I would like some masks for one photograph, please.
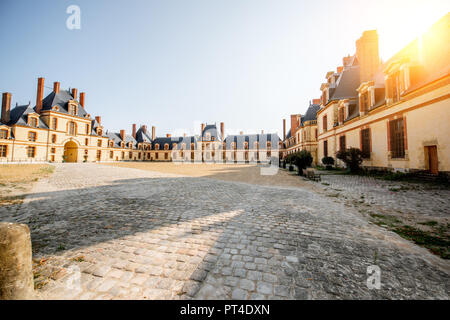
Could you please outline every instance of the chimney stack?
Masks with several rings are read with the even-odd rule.
[[[39,113],[41,112],[43,100],[44,86],[44,80],[46,80],[42,77],[38,78],[37,94],[36,103],[36,112]]]
[[[205,124],[203,122],[201,125],[201,133],[200,134],[202,135],[205,128]]]
[[[80,104],[84,109],[85,105],[85,92],[81,92],[80,95],[80,100],[79,102]]]
[[[125,142],[125,130],[120,130],[120,136],[123,142],[124,140]]]
[[[166,136],[168,138],[172,137],[171,136],[171,134],[167,133]]]
[[[141,127],[143,132],[144,132],[145,135],[147,132],[147,126],[146,125],[142,125]]]
[[[283,119],[283,141],[286,140],[286,119]]]
[[[10,121],[10,117],[11,97],[11,93],[5,92],[2,96],[2,105],[1,118],[1,122],[4,124],[8,123]]]
[[[243,135],[243,131],[240,131],[240,135]]]
[[[264,134],[264,130],[261,130],[261,134],[263,135]]]
[[[380,62],[379,56],[378,35],[376,30],[371,30],[367,31],[364,31],[362,37],[356,41],[356,54],[358,61],[360,65],[360,82],[364,82],[372,80],[375,73],[378,69]]]
[[[152,126],[152,140],[155,140],[156,136],[155,135],[155,126]]]
[[[299,119],[298,115],[294,114],[295,115],[291,115],[291,137],[293,137],[295,135],[297,127],[298,127],[298,117]]]
[[[315,105],[320,105],[321,101],[321,99],[313,99],[313,102],[311,102]]]
[[[343,72],[344,67],[343,66],[339,66],[338,68],[337,66],[337,73],[339,74]]]
[[[186,133],[184,133],[183,136],[186,137]]]
[[[136,124],[133,124],[132,127],[132,135],[135,140],[136,138]]]
[[[220,130],[222,139],[225,139],[224,130],[224,122],[221,122],[220,125]]]
[[[53,91],[55,94],[58,94],[60,90],[60,83],[58,82],[54,82]]]
[[[96,116],[95,119],[98,123],[101,127],[101,117],[100,116]]]
[[[72,95],[74,100],[77,100],[77,96],[78,98],[77,94],[77,90],[78,89],[74,88],[72,90]]]

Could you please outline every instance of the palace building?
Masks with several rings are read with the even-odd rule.
[[[448,175],[450,170],[450,12],[427,31],[388,60],[382,63],[379,57],[377,30],[365,31],[356,42],[356,54],[343,58],[343,65],[325,75],[326,81],[321,86],[322,95],[317,113],[317,158],[319,164],[323,157],[330,156],[335,158],[338,151],[353,147],[362,150],[364,160],[362,165],[370,169],[416,171]],[[301,149],[299,142],[300,137],[293,138],[289,133],[284,142],[286,151]],[[299,124],[298,118],[291,116],[291,132],[298,132]],[[336,158],[338,165],[344,165]]]
[[[221,162],[225,160],[235,162],[249,162],[253,160],[261,162],[269,161],[267,157],[278,156],[278,148],[281,141],[276,134],[266,134],[256,135],[257,145],[253,144],[254,135],[241,135],[239,139],[248,142],[227,145],[235,136],[225,137],[224,122],[220,124],[220,133],[215,125],[202,125],[200,135],[194,136],[172,137],[169,133],[164,137],[156,137],[154,125],[150,134],[145,125],[138,127],[133,123],[131,135],[124,130],[117,132],[109,132],[103,127],[100,116],[93,117],[86,111],[85,100],[86,96],[83,91],[78,95],[77,89],[61,90],[59,82],[54,82],[53,91],[44,98],[44,78],[38,78],[36,105],[17,105],[11,110],[11,93],[3,93],[0,126],[0,162],[100,162],[123,161],[175,161],[198,162]],[[249,156],[257,153],[256,157]]]

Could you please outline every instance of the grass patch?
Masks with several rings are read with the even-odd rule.
[[[429,249],[433,253],[439,256],[444,259],[450,259],[450,250],[449,252],[450,245],[450,241],[448,237],[444,236],[435,235],[430,232],[426,232],[410,226],[405,225],[395,228],[392,230],[404,238],[412,241],[417,244],[425,247]]]
[[[438,225],[438,222],[436,221],[425,221],[427,222],[423,222],[419,223],[419,224],[433,227]]]

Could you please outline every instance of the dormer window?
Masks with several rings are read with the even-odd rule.
[[[159,144],[155,144],[155,150],[159,150]]]
[[[109,143],[110,147],[113,147],[113,141],[110,141]]]
[[[29,117],[29,125],[33,127],[37,127],[38,125],[38,119],[34,117]]]
[[[69,104],[69,110],[68,110],[70,115],[77,115],[77,108],[75,104]]]
[[[211,137],[211,134],[210,133],[206,133],[205,135],[205,139],[206,141],[210,141]]]
[[[8,130],[2,129],[0,131],[0,139],[7,139],[8,137]]]
[[[164,150],[168,150],[169,149],[169,145],[166,143],[164,146]]]
[[[341,126],[344,122],[345,116],[345,107],[340,107],[338,111],[338,121]]]
[[[175,142],[172,147],[172,149],[176,149],[177,148],[177,144]]]
[[[133,146],[131,142],[128,144],[128,146],[131,150]]]
[[[97,133],[100,137],[102,134],[102,129],[101,128],[97,128]]]
[[[125,147],[125,143],[124,142],[120,142],[122,143],[120,144],[123,149]]]

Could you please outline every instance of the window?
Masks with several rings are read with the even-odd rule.
[[[0,145],[0,157],[6,157],[7,155],[7,145]]]
[[[34,158],[36,153],[36,148],[33,146],[28,146],[27,149],[27,156],[30,158]]]
[[[159,157],[159,153],[155,153],[155,159],[158,159]]]
[[[77,113],[77,109],[75,105],[71,104],[69,106],[69,114],[74,115],[78,114]]]
[[[102,146],[102,140],[99,139],[97,142],[97,146],[100,147]]]
[[[121,154],[121,159],[123,160],[125,156],[125,154],[123,151]]]
[[[165,160],[168,160],[168,153],[166,151],[165,156]]]
[[[323,130],[324,132],[327,131],[327,118],[326,114],[323,118]]]
[[[318,130],[316,127],[315,132],[315,139],[317,139],[318,135]]]
[[[54,162],[55,162],[55,155],[51,155],[51,160],[49,161]]]
[[[138,155],[138,159],[141,159],[141,153],[139,151]]]
[[[29,121],[29,125],[33,127],[37,127],[37,123],[38,123],[36,118],[32,117],[31,117]]]
[[[97,158],[97,161],[100,161],[101,159],[101,150],[97,150],[97,156],[96,154]]]
[[[328,143],[326,139],[323,144],[323,151],[324,157],[327,157],[328,155]]]
[[[167,144],[164,145],[164,150],[168,150],[169,149],[169,145]]]
[[[129,159],[132,159],[132,152],[129,152]]]
[[[51,139],[52,143],[56,143],[57,139],[57,137],[54,133],[52,136],[52,141]]]
[[[338,119],[341,124],[344,122],[344,117],[345,115],[344,110],[345,112],[344,107],[341,107],[339,110],[339,119]]]
[[[392,158],[404,158],[405,154],[404,126],[403,119],[403,118],[400,119],[389,121],[390,140],[392,156]]]
[[[370,129],[368,128],[366,129],[361,130],[361,143],[362,157],[366,159],[370,158]]]
[[[57,130],[57,118],[53,118],[52,121],[52,128],[53,130]]]
[[[50,151],[50,153],[54,154],[55,152],[55,148],[51,148]]]
[[[34,132],[30,131],[28,134],[28,141],[32,141],[32,142],[36,141],[36,132]]]
[[[110,151],[110,157],[112,160],[114,152],[112,151]]]
[[[73,122],[69,122],[68,127],[68,131],[70,135],[75,135],[76,133],[76,124]]]
[[[85,156],[86,155],[88,155],[88,150],[86,148],[84,151]]]
[[[7,139],[8,135],[8,130],[6,130],[2,129],[1,131],[0,129],[0,139]]]
[[[367,112],[369,108],[368,93],[369,92],[365,92],[361,94],[360,101],[361,105],[360,110],[364,113],[366,113]]]
[[[86,126],[86,135],[89,135],[90,131],[89,128],[90,130],[88,123]]]
[[[85,145],[87,146],[89,144],[89,140],[87,137],[85,140]]]
[[[340,151],[345,151],[346,147],[346,140],[345,135],[341,135],[343,136],[340,136],[339,141]]]

